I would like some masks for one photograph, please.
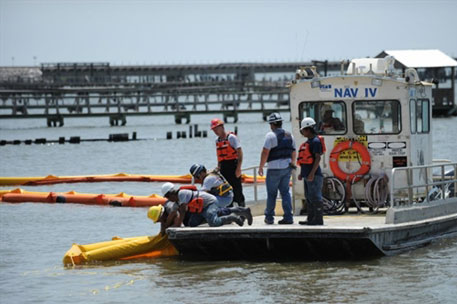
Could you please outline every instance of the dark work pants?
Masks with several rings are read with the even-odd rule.
[[[242,187],[241,178],[237,178],[235,174],[236,169],[238,161],[236,160],[227,160],[220,162],[220,172],[226,179],[233,188],[234,196],[233,201],[238,203],[238,205],[244,207],[245,205],[245,198],[242,191]],[[230,206],[234,205],[232,203]]]

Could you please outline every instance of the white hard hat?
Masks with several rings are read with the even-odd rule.
[[[283,120],[280,114],[275,112],[275,113],[270,114],[267,121],[271,124],[271,123],[275,123],[278,122],[283,121]]]
[[[315,125],[316,125],[316,123],[314,119],[310,117],[306,117],[301,121],[301,125],[300,130],[305,129],[303,128],[311,127]]]
[[[168,192],[172,190],[174,188],[174,184],[170,182],[167,182],[163,184],[161,189],[163,197],[164,196],[166,196]]]

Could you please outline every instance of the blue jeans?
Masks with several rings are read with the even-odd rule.
[[[282,206],[284,213],[284,219],[287,221],[292,221],[293,219],[292,205],[291,201],[290,188],[289,186],[292,168],[288,167],[283,169],[268,169],[266,177],[267,201],[265,212],[265,216],[267,221],[273,221],[275,207],[278,189],[282,197]]]
[[[313,181],[309,182],[304,177],[304,188],[306,199],[309,204],[317,203],[322,201],[322,194],[323,180],[323,176],[319,175],[315,175]]]
[[[206,222],[210,225],[208,226],[215,227],[222,226],[223,224],[221,219],[218,215],[219,207],[214,203],[213,203],[206,207],[205,207],[201,213],[192,213],[190,218],[189,221],[189,226],[191,227],[195,227],[201,224],[206,220]]]
[[[223,208],[228,206],[232,203],[233,199],[233,193],[231,193],[228,195],[223,197],[221,196],[214,196],[217,198],[217,202],[216,203],[218,207]]]

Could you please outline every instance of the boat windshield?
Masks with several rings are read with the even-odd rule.
[[[353,129],[356,134],[397,134],[401,132],[401,114],[399,101],[395,100],[378,100],[374,101],[355,101],[353,104]]]
[[[320,134],[328,135],[329,134],[345,134],[347,130],[346,107],[345,103],[341,101],[330,101],[326,102],[301,102],[300,107],[301,118],[308,117],[313,118],[316,122],[316,131]]]

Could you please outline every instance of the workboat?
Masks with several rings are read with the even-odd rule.
[[[302,181],[298,181],[295,173],[292,186],[295,221],[293,225],[265,225],[261,214],[254,219],[254,224],[248,227],[224,226],[220,227],[174,228],[166,229],[169,239],[177,249],[182,257],[226,259],[253,259],[274,258],[297,259],[332,259],[361,258],[396,254],[431,242],[439,238],[457,235],[457,164],[444,160],[435,162],[432,158],[431,111],[433,101],[431,94],[432,84],[421,81],[415,69],[408,69],[401,74],[394,69],[394,57],[353,59],[349,64],[342,62],[340,75],[321,77],[315,67],[304,67],[297,70],[295,79],[290,85],[290,102],[292,131],[298,145],[305,140],[300,133],[300,122],[305,117],[312,117],[316,122],[316,130],[325,142],[326,150],[320,163],[324,176],[323,190],[325,215],[323,226],[304,226],[298,224],[306,208]]]

